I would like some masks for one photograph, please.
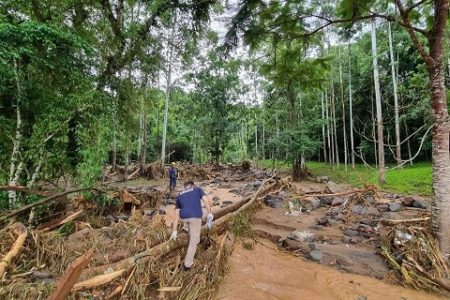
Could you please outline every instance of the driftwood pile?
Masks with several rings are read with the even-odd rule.
[[[187,236],[181,234],[177,242],[168,240],[170,231],[160,214],[150,218],[140,212],[139,207],[159,207],[163,194],[151,188],[132,188],[120,189],[109,193],[118,198],[123,203],[131,203],[136,209],[127,221],[121,220],[102,227],[88,221],[95,217],[89,216],[86,206],[78,205],[78,209],[69,212],[57,222],[44,228],[28,229],[19,223],[15,223],[0,230],[0,253],[3,258],[0,268],[3,276],[0,288],[0,299],[27,299],[38,298],[61,299],[67,295],[71,298],[118,299],[122,297],[132,299],[156,296],[162,299],[211,298],[226,269],[226,262],[234,240],[228,226],[231,220],[254,205],[259,198],[288,183],[287,179],[276,180],[272,178],[265,180],[255,193],[239,202],[232,204],[215,214],[215,226],[210,234],[212,242],[208,249],[200,249],[195,272],[186,273],[178,272],[180,262],[188,242]],[[30,210],[38,205],[3,216],[4,221]],[[75,224],[70,233],[66,235],[61,234],[61,230],[69,224]],[[44,204],[59,198],[54,198],[40,202]],[[203,227],[202,236],[206,235],[207,230]],[[81,199],[76,203],[84,203]]]

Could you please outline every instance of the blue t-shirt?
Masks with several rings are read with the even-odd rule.
[[[172,179],[176,179],[177,177],[177,171],[175,167],[170,167],[169,170],[169,178]]]
[[[180,219],[193,218],[202,218],[202,214],[201,197],[205,196],[205,192],[199,187],[195,186],[186,190],[185,190],[180,193],[176,200],[176,208],[180,210]]]

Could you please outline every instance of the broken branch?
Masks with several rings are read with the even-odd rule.
[[[11,226],[11,228],[14,233],[18,235],[18,236],[16,240],[11,249],[2,260],[0,263],[0,278],[3,278],[2,277],[6,271],[7,268],[11,266],[12,262],[16,256],[17,256],[25,241],[27,236],[28,232],[25,226],[21,223],[16,223]]]

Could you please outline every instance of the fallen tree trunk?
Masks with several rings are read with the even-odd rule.
[[[78,192],[91,190],[100,191],[100,189],[92,187],[88,188],[82,188],[68,191],[54,195],[27,205],[23,206],[4,215],[0,216],[0,222],[2,222],[8,219],[32,208],[49,202],[58,199],[58,198],[69,194]]]
[[[11,191],[22,192],[24,193],[37,195],[45,197],[46,195],[47,197],[49,193],[45,191],[42,191],[30,189],[24,186],[18,186],[2,185],[4,186],[0,186],[0,191]]]
[[[11,226],[11,228],[14,233],[18,236],[10,251],[4,256],[0,263],[0,278],[2,278],[6,271],[8,267],[10,267],[15,257],[17,256],[21,249],[26,239],[28,232],[28,231],[25,226],[21,223],[16,223]]]
[[[121,270],[126,270],[134,266],[138,260],[148,257],[157,257],[165,254],[177,249],[188,245],[188,235],[182,232],[179,236],[178,241],[169,240],[159,244],[145,251],[139,253],[133,256],[112,264],[95,267],[86,270],[85,274],[83,274],[83,278],[91,278],[94,282],[103,278],[98,274],[102,274],[107,270],[117,270],[117,272]],[[274,177],[270,178],[265,180],[255,194],[246,201],[239,202],[239,207],[234,211],[221,216],[216,220],[213,228],[213,232],[217,230],[225,224],[234,216],[247,209],[253,205],[253,204],[259,196],[268,192],[280,184],[284,184],[289,180],[289,176],[273,183],[264,189],[264,185]],[[207,233],[207,229],[204,225],[201,231],[201,235],[205,235]],[[111,281],[115,279],[115,276]]]
[[[381,224],[386,225],[393,226],[401,224],[410,223],[417,223],[429,221],[432,218],[430,217],[424,217],[422,218],[405,219],[401,220],[385,219],[381,219],[380,222]]]
[[[84,210],[80,210],[68,216],[55,224],[50,224],[50,225],[46,227],[41,229],[41,231],[48,231],[60,226],[71,221],[72,221],[77,218],[80,214],[84,212]]]
[[[123,275],[127,270],[128,269],[122,269],[117,271],[97,276],[88,280],[78,283],[73,286],[73,290],[76,291],[76,290],[94,288],[106,284]]]
[[[58,282],[58,284],[54,292],[49,296],[48,300],[56,300],[65,299],[80,276],[85,267],[88,265],[90,259],[93,254],[93,250],[91,249],[83,255],[78,258],[69,265],[65,272],[63,276]]]

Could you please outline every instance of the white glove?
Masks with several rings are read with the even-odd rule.
[[[211,228],[213,224],[214,215],[211,213],[210,212],[207,216],[207,220],[206,225],[208,229],[212,229]]]
[[[171,235],[170,238],[170,240],[172,240],[176,241],[177,237],[177,230],[174,230]]]

